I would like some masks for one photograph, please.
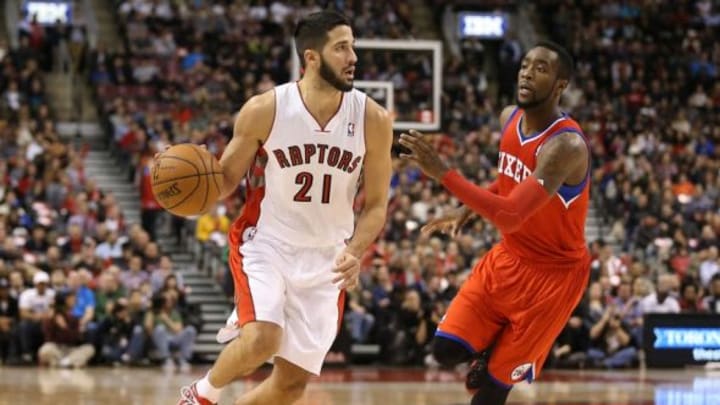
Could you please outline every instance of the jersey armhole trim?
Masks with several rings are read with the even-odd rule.
[[[277,86],[272,88],[273,96],[274,99],[273,104],[273,116],[270,128],[268,132],[264,142],[259,142],[260,144],[256,153],[253,159],[252,165],[245,174],[246,186],[246,197],[249,196],[252,187],[251,182],[252,177],[251,172],[255,170],[257,166],[258,158],[263,153],[269,157],[268,152],[265,148],[271,136],[277,120],[278,118],[279,103],[279,99],[277,90]]]
[[[501,134],[504,133],[515,117],[520,108],[516,106],[511,113],[507,120],[503,125]]]
[[[367,133],[368,111],[368,98],[369,98],[366,94],[365,97],[363,101],[364,106],[363,109],[363,126],[362,130],[364,139],[365,147],[366,151],[367,149]]]
[[[586,137],[579,128],[569,127],[564,127],[559,129],[544,139],[536,151],[536,156],[539,154],[542,147],[547,141],[559,135],[566,133],[571,133],[575,134],[581,138],[585,144],[588,151],[588,165],[585,176],[581,182],[575,185],[571,185],[564,183],[561,185],[557,192],[567,209],[572,204],[583,191],[589,182],[591,171],[590,152],[590,146]]]
[[[273,92],[274,104],[273,116],[270,128],[265,139],[265,142],[261,142],[261,148],[267,143],[271,136],[277,120],[278,118],[279,103],[279,99],[276,87],[272,89]]]

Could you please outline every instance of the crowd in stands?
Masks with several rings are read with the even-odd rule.
[[[149,171],[153,155],[171,143],[193,142],[207,145],[209,151],[219,156],[232,134],[233,115],[249,97],[289,80],[291,47],[288,41],[298,16],[322,9],[313,1],[296,2],[236,1],[205,3],[133,0],[115,2],[117,17],[125,43],[111,48],[101,45],[89,55],[89,81],[96,90],[97,99],[121,161],[129,162],[127,176],[140,184],[143,228],[152,230],[161,209],[151,194]],[[423,109],[431,108],[431,77],[427,69],[430,54],[416,56],[412,65],[399,54],[360,53],[359,58],[372,67],[365,71],[364,80],[392,80],[397,90],[395,98],[406,107],[400,119],[417,117]],[[408,1],[394,1],[382,3],[341,1],[328,3],[352,17],[358,37],[407,38],[412,31]],[[196,236],[202,247],[227,255],[226,234],[229,222],[239,214],[244,201],[241,189],[236,197],[196,220]],[[228,271],[223,282],[229,296],[233,293]],[[183,225],[175,220],[178,239]]]
[[[536,10],[550,37],[568,47],[577,59],[577,74],[563,101],[563,108],[580,121],[592,146],[594,201],[604,222],[607,240],[591,241],[593,282],[548,361],[559,366],[627,366],[637,364],[643,312],[718,311],[720,288],[716,234],[720,231],[718,208],[717,110],[720,102],[720,90],[715,83],[720,52],[713,40],[717,34],[717,18],[708,2],[685,1],[678,7],[667,5],[650,6],[624,2],[573,2],[546,0]],[[249,97],[289,80],[289,35],[296,16],[318,9],[312,1],[290,6],[276,2],[227,2],[213,7],[159,2],[155,8],[142,1],[117,1],[118,15],[127,39],[127,50],[99,51],[93,57],[92,80],[111,120],[116,142],[139,163],[169,142],[203,142],[218,156],[231,135],[232,113]],[[434,329],[474,263],[500,237],[494,228],[484,221],[474,221],[455,240],[437,235],[425,239],[418,232],[424,223],[454,208],[457,202],[413,168],[396,159],[387,228],[363,260],[362,289],[349,295],[344,328],[336,349],[346,353],[347,342],[381,344],[384,361],[394,364],[433,364],[426,350]],[[487,97],[485,75],[478,68],[485,56],[481,45],[468,40],[462,44],[462,59],[448,58],[444,65],[442,133],[431,135],[438,149],[468,176],[483,185],[494,178],[499,132],[497,117],[502,106]],[[428,74],[422,70],[423,58],[398,60],[391,56],[359,52],[362,79],[392,79],[398,90],[398,117],[417,116]],[[329,2],[354,18],[357,37],[411,37],[414,32],[404,0],[379,4],[364,2]],[[243,206],[242,189],[221,209],[198,221],[197,236],[202,243],[223,246],[222,232]],[[503,71],[515,71],[523,53],[518,41],[510,36],[502,45],[497,57]],[[513,94],[513,76],[503,80],[502,94]],[[662,20],[664,29],[649,25]]]
[[[54,367],[82,367],[90,363],[145,363],[150,358],[168,368],[175,368],[175,359],[182,370],[189,369],[198,320],[191,317],[192,309],[187,303],[182,279],[174,272],[171,258],[159,251],[158,246],[140,225],[126,223],[113,194],[99,188],[93,179],[87,176],[83,162],[87,147],[64,141],[57,132],[57,122],[49,108],[43,77],[44,72],[80,70],[84,41],[81,29],[59,25],[43,26],[31,16],[19,24],[20,46],[10,50],[7,43],[0,42],[0,210],[0,364],[38,364]]]
[[[641,359],[643,315],[651,313],[720,313],[720,263],[717,246],[720,229],[720,129],[720,87],[717,83],[720,60],[720,47],[714,39],[720,34],[720,8],[705,0],[671,3],[547,1],[535,8],[550,38],[568,47],[576,59],[576,75],[561,104],[583,126],[591,148],[594,204],[603,227],[602,238],[588,243],[592,253],[591,280],[586,296],[558,339],[547,363],[554,367],[635,367]],[[453,240],[438,236],[425,239],[417,232],[424,223],[456,206],[452,198],[412,167],[396,161],[389,221],[386,232],[366,261],[372,271],[367,273],[363,291],[350,295],[348,319],[354,341],[392,342],[384,345],[388,360],[401,348],[414,354],[394,361],[418,364],[427,352],[428,337],[469,268],[499,237],[490,224],[478,220]],[[501,107],[486,99],[472,66],[451,63],[444,74],[457,80],[444,82],[444,92],[449,100],[464,100],[445,111],[443,132],[432,136],[438,149],[466,175],[482,185],[495,177],[499,124],[496,118]],[[504,70],[516,71],[521,58],[517,41],[510,37],[503,44],[498,58]],[[426,364],[433,364],[432,358],[424,357]]]
[[[288,40],[298,16],[321,9],[315,2],[236,2],[194,3],[138,1],[115,1],[117,16],[125,42],[124,46],[111,49],[102,46],[90,55],[90,81],[97,90],[98,100],[121,155],[131,164],[128,170],[129,177],[138,176],[140,185],[149,185],[149,167],[153,155],[169,143],[193,142],[206,144],[211,152],[220,155],[231,135],[233,115],[248,98],[290,79],[289,64],[291,48]],[[363,80],[392,80],[395,87],[399,119],[418,120],[422,111],[431,108],[431,90],[430,54],[419,54],[408,57],[400,53],[358,52]],[[365,38],[408,38],[414,36],[408,1],[387,2],[329,2],[328,7],[334,7],[350,16],[355,25],[355,36]],[[400,309],[379,289],[374,293],[383,306],[376,309],[363,298],[349,301],[347,341],[374,342],[384,335],[399,330],[394,320]],[[230,220],[238,215],[243,205],[243,189],[218,209],[197,219],[196,237],[205,249],[227,250],[224,233]],[[152,223],[160,210],[153,198],[149,187],[141,187],[143,218]],[[406,323],[410,326],[428,299],[424,294],[407,300]],[[385,310],[393,327],[388,333],[373,327]],[[427,341],[444,308],[439,304],[424,334]],[[462,248],[468,264],[471,258],[474,242],[465,241]],[[424,276],[416,263],[407,274],[414,272],[415,282],[420,285]],[[391,274],[385,267],[385,282],[395,283],[396,274]],[[227,272],[224,281],[228,294],[233,294]],[[451,293],[447,286],[438,284],[449,300]],[[405,235],[396,230],[392,245]],[[457,288],[460,276],[450,282]],[[456,81],[459,92],[465,81]]]
[[[171,369],[170,346],[179,351],[180,365],[186,369],[196,328],[181,320],[186,309],[182,281],[173,275],[171,259],[160,255],[152,235],[159,208],[147,186],[151,157],[169,143],[202,143],[219,156],[232,134],[233,113],[251,96],[289,80],[290,36],[296,17],[320,8],[313,2],[229,1],[213,2],[118,0],[114,3],[126,44],[112,48],[103,45],[89,53],[88,74],[117,150],[128,164],[128,176],[141,185],[144,226],[125,224],[111,193],[105,193],[83,176],[81,152],[59,141],[44,98],[37,55],[48,53],[25,39],[20,49],[1,53],[2,126],[0,224],[0,353],[24,361],[38,355],[47,364],[69,365],[92,358],[113,362],[137,362],[150,350]],[[717,82],[720,53],[717,10],[712,2],[687,0],[670,3],[598,2],[543,0],[535,10],[549,36],[570,49],[577,62],[576,76],[563,99],[563,108],[582,124],[592,151],[593,197],[597,211],[604,220],[606,240],[588,241],[593,256],[591,284],[547,361],[558,367],[626,367],[638,364],[643,314],[653,312],[720,312],[720,264],[717,245],[720,230],[719,127],[720,87]],[[343,327],[333,354],[347,359],[349,343],[380,344],[384,363],[402,365],[435,364],[427,349],[436,326],[474,263],[500,238],[493,226],[482,220],[473,221],[455,238],[419,235],[422,225],[454,208],[457,201],[413,167],[395,159],[387,227],[363,259],[362,289],[349,293]],[[446,60],[443,87],[443,131],[429,136],[449,161],[481,185],[495,178],[500,106],[486,94],[487,84],[478,68],[481,46],[470,42],[463,44],[463,58]],[[388,55],[361,54],[359,68],[363,79],[389,79],[397,86],[398,117],[418,117],[429,78],[422,57],[399,60]],[[357,37],[401,38],[414,36],[408,1],[364,2],[346,0],[327,3],[353,17]],[[197,220],[195,237],[206,246],[226,250],[223,233],[244,206],[243,188],[217,209]],[[510,37],[502,47],[502,67],[513,72],[522,55],[518,42]],[[52,340],[41,347],[41,323]]]
[[[720,263],[717,249],[720,232],[720,120],[720,86],[717,81],[720,67],[720,47],[715,40],[720,34],[720,8],[706,0],[650,3],[610,1],[606,2],[570,2],[547,0],[537,6],[551,38],[566,46],[576,58],[576,77],[565,101],[567,108],[581,123],[592,147],[594,189],[600,211],[607,222],[608,235],[620,245],[617,251],[599,245],[587,305],[578,309],[578,316],[583,322],[568,326],[568,336],[580,336],[584,338],[567,338],[558,356],[566,361],[570,352],[587,352],[590,362],[610,367],[632,364],[635,353],[642,343],[642,314],[650,312],[720,313]]]

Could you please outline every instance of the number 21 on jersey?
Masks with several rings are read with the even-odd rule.
[[[300,186],[300,188],[294,197],[294,201],[299,202],[312,202],[312,197],[308,195],[308,193],[312,187],[314,179],[313,174],[308,172],[301,172],[296,176],[295,183]],[[323,177],[322,194],[321,203],[326,204],[330,203],[330,197],[332,177],[330,174],[325,174]]]

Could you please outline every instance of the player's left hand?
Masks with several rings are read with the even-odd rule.
[[[429,143],[422,139],[422,134],[415,130],[410,130],[409,134],[403,133],[400,137],[399,143],[410,150],[410,154],[401,152],[400,157],[403,159],[415,162],[425,174],[439,181],[449,169],[447,165],[442,160],[435,149]]]
[[[358,286],[359,284],[360,262],[358,258],[344,250],[336,260],[333,272],[338,273],[338,275],[331,281],[335,284],[341,281],[343,282],[337,288],[351,290]]]

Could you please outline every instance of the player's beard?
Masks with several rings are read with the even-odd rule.
[[[533,97],[529,100],[525,101],[521,101],[518,95],[516,95],[516,102],[519,107],[525,110],[532,109],[539,106],[543,104],[552,97],[552,89],[547,95],[539,99],[535,97],[535,92],[533,93]]]
[[[536,96],[537,92],[533,89],[533,95],[531,99],[527,101],[522,102],[519,98],[519,94],[516,92],[516,104],[521,108],[525,110],[532,109],[538,107],[542,105],[553,96],[553,94],[558,78],[556,77],[553,82],[552,86],[548,92],[545,96],[538,99]]]
[[[326,63],[324,58],[321,55],[321,64],[319,70],[319,75],[328,83],[339,91],[348,92],[353,89],[353,81],[348,82],[344,80],[332,70],[332,68]]]

